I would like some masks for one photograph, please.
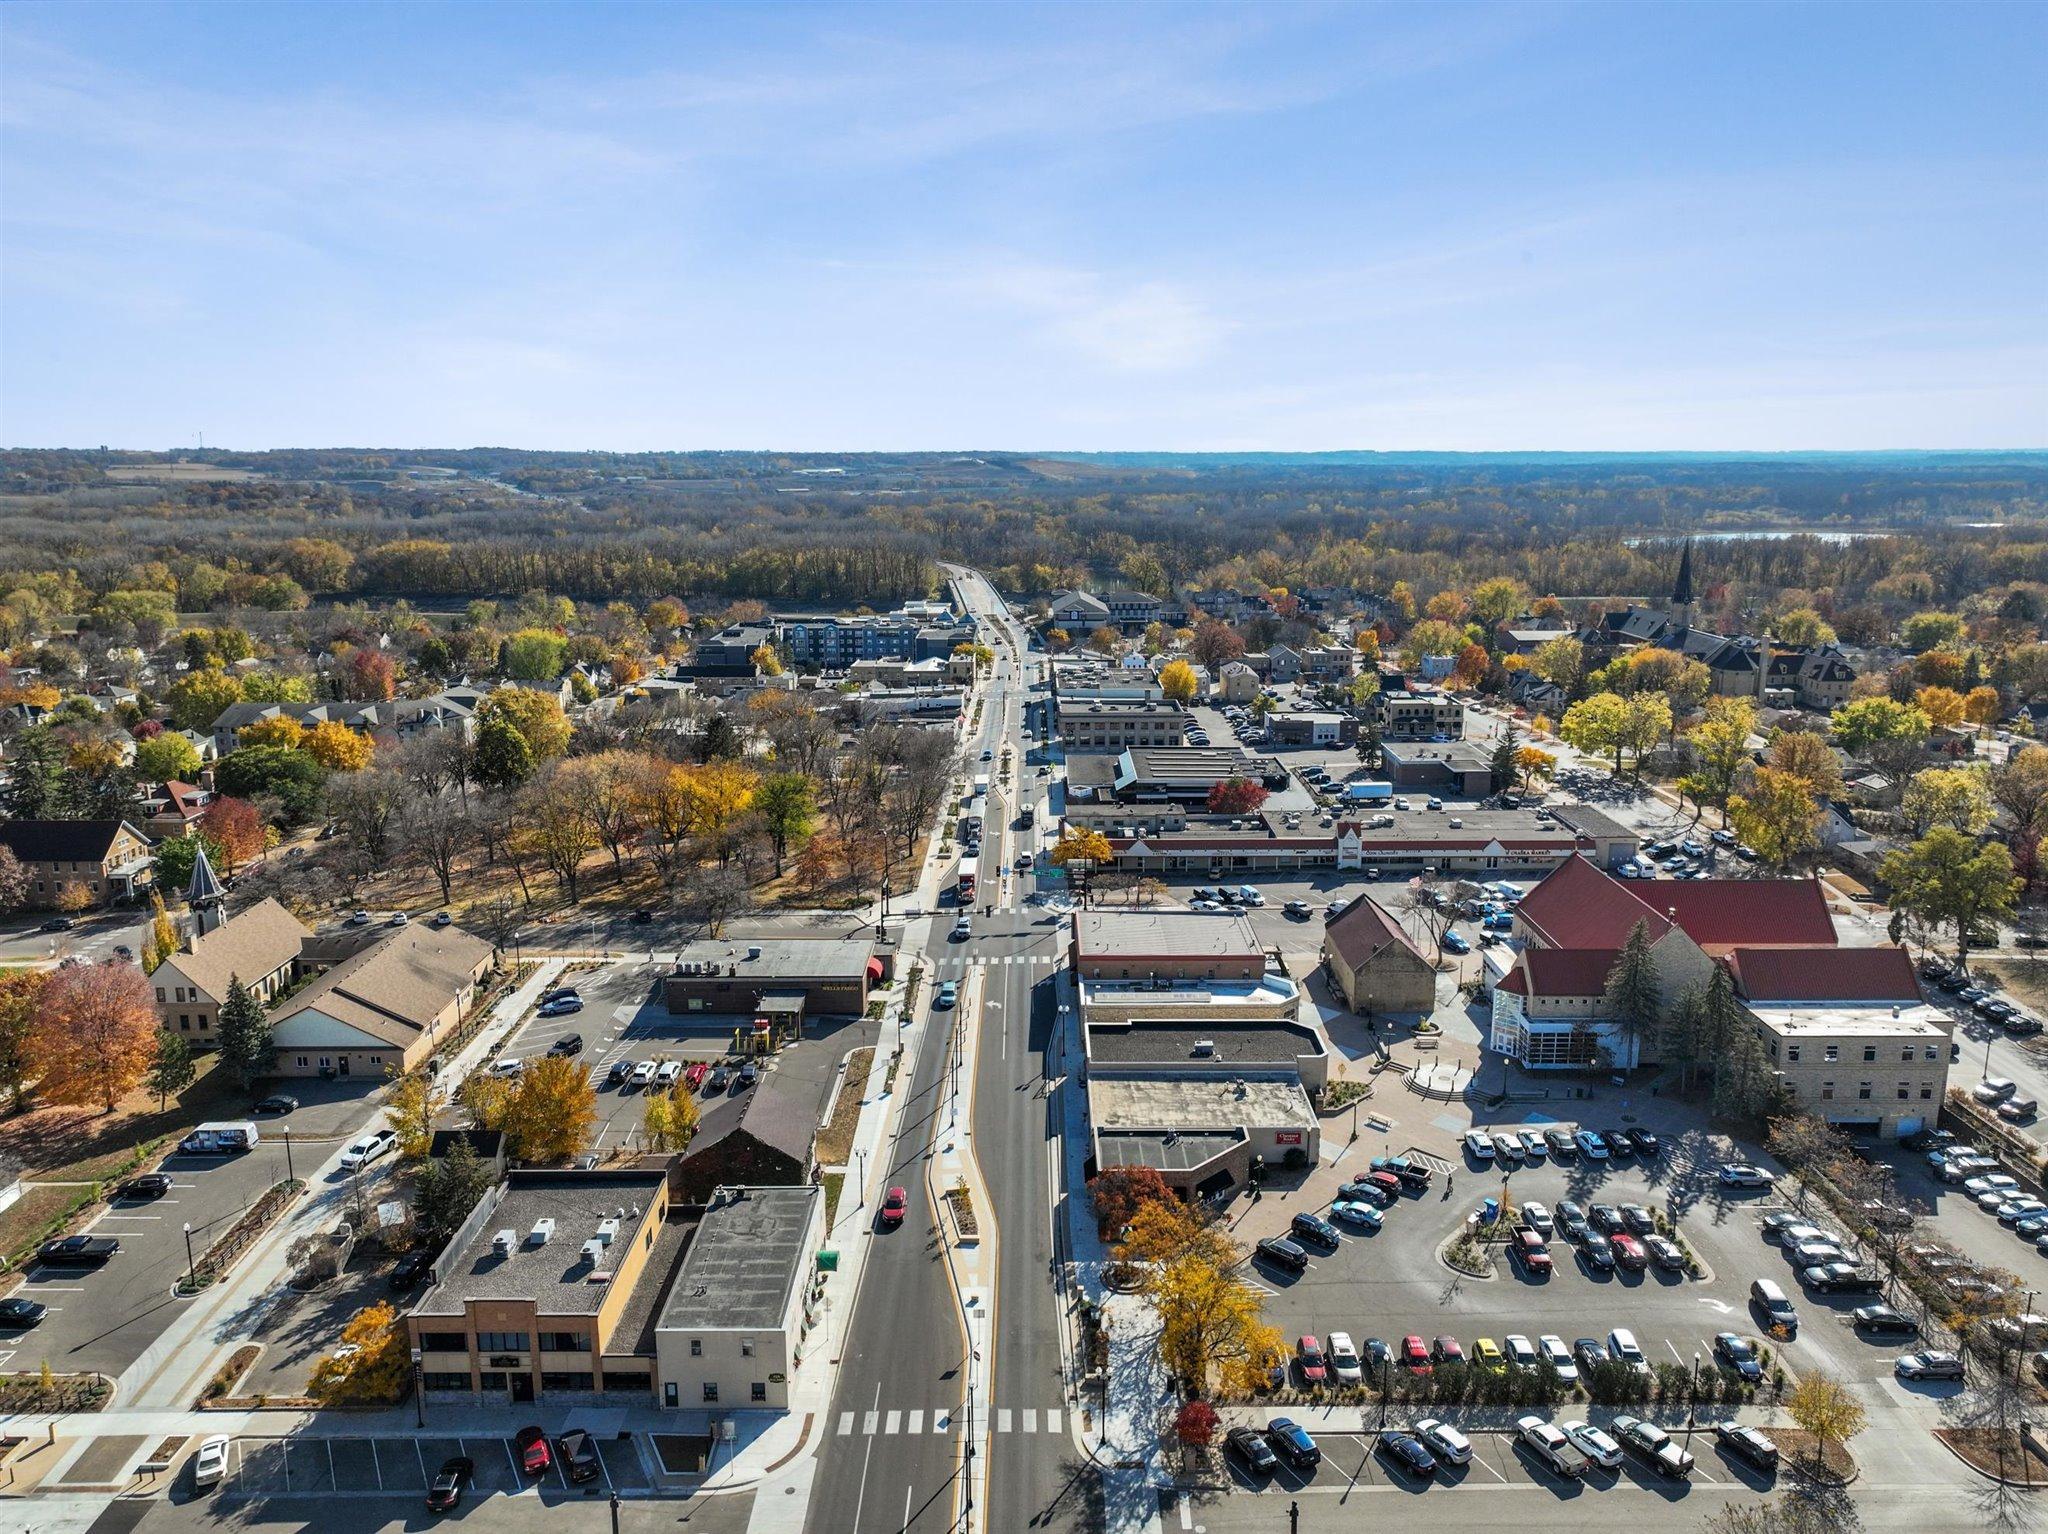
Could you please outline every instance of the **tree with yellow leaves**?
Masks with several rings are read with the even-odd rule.
[[[361,1406],[392,1404],[400,1398],[408,1377],[410,1355],[407,1330],[394,1307],[381,1300],[358,1312],[343,1328],[340,1347],[316,1367],[311,1382],[311,1393],[328,1405]]]
[[[1080,888],[1085,901],[1095,868],[1110,861],[1114,854],[1106,837],[1099,831],[1083,826],[1069,826],[1048,854],[1050,861],[1069,875]]]
[[[336,772],[355,772],[364,770],[370,765],[374,752],[374,746],[368,735],[360,734],[335,719],[319,723],[305,734],[302,749],[323,765]]]
[[[539,763],[562,755],[567,751],[572,731],[559,699],[553,692],[507,685],[499,687],[478,706],[479,727],[496,719],[508,724],[524,741],[534,762]]]
[[[149,934],[144,943],[141,962],[145,973],[151,973],[165,960],[177,952],[180,945],[179,935],[166,910],[160,890],[153,889],[151,896],[151,917]]]
[[[1829,1444],[1843,1444],[1863,1430],[1867,1420],[1866,1410],[1853,1393],[1838,1380],[1819,1370],[1802,1372],[1799,1382],[1785,1400],[1786,1410],[1796,1424],[1816,1439],[1815,1461],[1823,1464]]]
[[[545,1056],[531,1063],[519,1079],[507,1125],[512,1154],[524,1162],[545,1165],[564,1164],[584,1148],[596,1123],[595,1096],[589,1066],[562,1056]]]
[[[297,719],[287,715],[281,714],[252,722],[237,731],[238,748],[262,746],[273,746],[289,749],[303,749],[307,730]]]
[[[1981,727],[1989,727],[1996,723],[2003,709],[2003,703],[1997,688],[1987,685],[1981,685],[1972,689],[1965,697],[1964,716],[1967,721]]]
[[[1168,701],[1184,706],[1194,700],[1199,684],[1193,668],[1185,660],[1175,659],[1161,669],[1158,680],[1164,697]]]
[[[1913,700],[1935,729],[1951,728],[1963,722],[1966,706],[1966,697],[1954,689],[1943,686],[1929,686],[1918,689]]]
[[[1554,778],[1557,767],[1557,756],[1532,745],[1522,745],[1516,751],[1514,760],[1516,773],[1525,793],[1535,791],[1537,784],[1547,784]]]
[[[1822,814],[1805,781],[1777,768],[1763,767],[1755,771],[1749,792],[1728,799],[1728,816],[1736,835],[1771,867],[1781,867],[1818,845],[1818,830]]]
[[[397,1149],[402,1160],[413,1162],[424,1160],[429,1150],[436,1119],[445,1102],[444,1094],[425,1070],[414,1070],[398,1075],[385,1108],[385,1115],[397,1138]]]
[[[515,1107],[516,1092],[512,1082],[501,1076],[478,1071],[467,1078],[458,1093],[458,1099],[477,1127],[486,1130],[505,1130]]]
[[[760,777],[750,769],[729,761],[715,761],[707,764],[681,768],[682,777],[676,786],[687,832],[715,851],[721,867],[728,862],[734,849],[734,832],[753,804]]]
[[[695,1095],[685,1084],[669,1092],[657,1092],[648,1098],[643,1113],[643,1138],[649,1150],[681,1153],[687,1150],[697,1131],[701,1113]]]
[[[1174,1374],[1204,1390],[1214,1374],[1218,1387],[1228,1394],[1248,1389],[1254,1384],[1281,1343],[1278,1331],[1263,1321],[1260,1294],[1233,1275],[1244,1254],[1220,1227],[1181,1203],[1145,1203],[1133,1215],[1118,1257],[1142,1270],[1141,1287],[1160,1318],[1159,1351]]]

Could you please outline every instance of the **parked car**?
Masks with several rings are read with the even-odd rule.
[[[1475,1161],[1486,1162],[1493,1161],[1495,1154],[1495,1147],[1492,1139],[1487,1133],[1474,1129],[1464,1135],[1464,1147],[1468,1155]]]
[[[45,1304],[17,1294],[0,1300],[0,1327],[12,1329],[24,1329],[38,1324],[47,1314],[48,1308]]]
[[[1630,1234],[1641,1236],[1652,1234],[1656,1228],[1654,1217],[1647,1208],[1639,1204],[1629,1203],[1620,1206],[1620,1215],[1623,1228]]]
[[[582,1051],[584,1042],[580,1034],[571,1033],[560,1036],[552,1042],[547,1052],[550,1056],[565,1057],[574,1056]]]
[[[1430,1352],[1419,1335],[1411,1334],[1403,1338],[1400,1351],[1400,1361],[1402,1366],[1412,1374],[1427,1375],[1433,1372]]]
[[[1329,1337],[1327,1355],[1330,1369],[1339,1384],[1357,1384],[1363,1381],[1362,1360],[1348,1332],[1334,1330]]]
[[[1583,1373],[1590,1373],[1602,1365],[1613,1361],[1612,1356],[1604,1345],[1595,1338],[1582,1338],[1574,1340],[1573,1353]]]
[[[542,1476],[552,1465],[552,1456],[546,1434],[537,1426],[527,1426],[519,1430],[514,1439],[515,1451],[522,1469],[529,1476]]]
[[[1725,1451],[1747,1461],[1760,1470],[1774,1470],[1778,1464],[1779,1452],[1773,1440],[1756,1427],[1732,1423],[1718,1423],[1714,1428],[1715,1439]]]
[[[1676,1480],[1689,1476],[1694,1466],[1694,1457],[1688,1452],[1661,1427],[1633,1416],[1622,1415],[1613,1419],[1614,1436],[1625,1448],[1641,1457],[1662,1475]]]
[[[1589,1231],[1586,1213],[1575,1201],[1565,1200],[1558,1203],[1556,1210],[1556,1224],[1568,1239],[1575,1241],[1581,1240]]]
[[[1608,1237],[1587,1229],[1578,1244],[1578,1256],[1591,1268],[1598,1271],[1612,1271],[1618,1266],[1612,1240]]]
[[[1590,1466],[1587,1456],[1577,1448],[1558,1426],[1530,1413],[1518,1419],[1516,1425],[1517,1440],[1555,1474],[1570,1478],[1582,1477]]]
[[[426,1501],[427,1509],[432,1512],[450,1512],[459,1505],[464,1492],[474,1478],[474,1463],[469,1457],[455,1456],[444,1460],[429,1486]]]
[[[1919,1324],[1911,1317],[1887,1305],[1860,1306],[1852,1312],[1852,1322],[1857,1330],[1878,1337],[1913,1337],[1919,1334]]]
[[[1269,1237],[1259,1241],[1255,1247],[1255,1256],[1283,1270],[1295,1273],[1304,1272],[1308,1265],[1307,1252],[1293,1241],[1278,1237]]]
[[[1471,1462],[1473,1451],[1470,1440],[1455,1428],[1439,1419],[1425,1417],[1414,1424],[1413,1437],[1422,1443],[1434,1458],[1450,1465],[1462,1465]]]
[[[1359,1200],[1339,1200],[1332,1204],[1330,1212],[1333,1219],[1377,1233],[1382,1227],[1384,1218],[1378,1208],[1367,1202]]]
[[[629,1086],[645,1088],[652,1079],[656,1070],[656,1063],[652,1061],[641,1061],[633,1064],[629,1079]]]
[[[587,1430],[573,1429],[557,1438],[555,1447],[571,1483],[581,1483],[596,1479],[601,1474],[601,1463],[593,1440]]]
[[[145,1174],[129,1179],[121,1184],[117,1190],[116,1197],[127,1200],[147,1200],[162,1197],[170,1191],[173,1185],[170,1175],[158,1172]]]
[[[1560,1128],[1554,1128],[1543,1131],[1543,1137],[1553,1158],[1571,1156],[1577,1151],[1577,1143],[1570,1132]]]
[[[1609,1159],[1609,1152],[1602,1136],[1592,1130],[1582,1129],[1576,1133],[1574,1137],[1580,1151],[1588,1160],[1601,1161]]]
[[[1249,1426],[1238,1426],[1230,1429],[1225,1436],[1225,1451],[1237,1456],[1254,1475],[1269,1475],[1278,1468],[1278,1459],[1264,1436]]]
[[[1547,1238],[1555,1231],[1555,1222],[1548,1208],[1539,1201],[1530,1201],[1522,1206],[1523,1223]]]
[[[1617,1265],[1625,1271],[1634,1272],[1644,1271],[1648,1265],[1648,1255],[1640,1239],[1627,1233],[1618,1233],[1609,1238]]]
[[[203,1439],[191,1463],[194,1488],[203,1490],[218,1485],[227,1473],[231,1442],[227,1435],[212,1435]]]
[[[1674,1240],[1658,1235],[1643,1237],[1643,1242],[1655,1267],[1664,1272],[1684,1272],[1688,1266],[1684,1251]]]
[[[1553,1269],[1553,1260],[1541,1233],[1524,1225],[1516,1230],[1509,1247],[1530,1277],[1547,1277]]]
[[[45,1266],[78,1267],[102,1265],[121,1250],[118,1238],[75,1235],[45,1241],[37,1248],[37,1261]]]
[[[1320,1450],[1312,1436],[1291,1418],[1279,1417],[1269,1420],[1266,1431],[1267,1439],[1278,1456],[1297,1469],[1312,1468],[1320,1462]]]
[[[1614,1470],[1622,1463],[1623,1452],[1618,1444],[1605,1432],[1582,1420],[1572,1420],[1561,1423],[1561,1431],[1568,1442],[1590,1461],[1603,1469]]]
[[[1745,1381],[1754,1383],[1763,1378],[1761,1362],[1753,1345],[1746,1339],[1733,1332],[1716,1333],[1713,1342],[1713,1355],[1719,1364]]]
[[[1961,1358],[1953,1352],[1925,1350],[1903,1356],[1896,1360],[1893,1371],[1899,1378],[1909,1380],[1949,1380],[1960,1381],[1964,1379],[1964,1366]]]
[[[1624,1223],[1619,1209],[1614,1205],[1603,1203],[1594,1203],[1590,1210],[1590,1223],[1595,1230],[1605,1234],[1611,1235],[1624,1230]]]
[[[433,1254],[423,1249],[416,1249],[403,1255],[394,1266],[388,1280],[388,1285],[393,1291],[404,1292],[414,1287],[431,1272]]]
[[[1562,1381],[1568,1384],[1575,1383],[1580,1375],[1570,1350],[1557,1334],[1544,1334],[1538,1338],[1537,1348],[1542,1360],[1555,1370]]]
[[[1412,1433],[1401,1431],[1388,1431],[1380,1434],[1376,1444],[1377,1450],[1399,1470],[1420,1479],[1432,1479],[1437,1469],[1436,1458],[1422,1441]]]
[[[1340,1243],[1339,1233],[1329,1222],[1311,1213],[1304,1211],[1295,1214],[1290,1223],[1290,1234],[1295,1238],[1311,1241],[1327,1248],[1336,1248]]]
[[[566,996],[542,1003],[537,1009],[537,1017],[552,1018],[579,1013],[583,1008],[583,1000],[577,996]]]

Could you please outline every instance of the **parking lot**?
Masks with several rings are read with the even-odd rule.
[[[437,1436],[430,1424],[422,1435],[396,1438],[351,1437],[282,1439],[243,1437],[234,1441],[221,1494],[248,1497],[309,1497],[376,1494],[423,1496],[435,1472],[447,1458],[468,1457],[474,1464],[474,1479],[464,1501],[491,1495],[584,1495],[646,1491],[653,1483],[637,1437],[593,1438],[602,1464],[598,1479],[575,1487],[566,1479],[559,1456],[541,1478],[524,1475],[511,1437]]]
[[[154,1199],[111,1199],[85,1227],[93,1236],[118,1238],[121,1249],[101,1267],[77,1269],[27,1267],[19,1294],[47,1305],[48,1313],[34,1328],[0,1331],[0,1368],[34,1367],[47,1358],[55,1369],[119,1373],[137,1358],[176,1315],[180,1302],[170,1292],[187,1266],[186,1224],[191,1226],[191,1255],[200,1256],[268,1189],[291,1173],[308,1180],[373,1109],[382,1089],[345,1082],[306,1081],[278,1084],[303,1104],[291,1114],[259,1117],[262,1142],[252,1151],[230,1156],[191,1156],[173,1152],[158,1168],[173,1179],[169,1192]]]
[[[589,1065],[597,1092],[598,1123],[590,1149],[599,1152],[632,1145],[643,1120],[645,1092],[627,1080],[611,1080],[613,1062],[715,1062],[732,1056],[734,1018],[671,1015],[662,999],[659,982],[666,966],[618,961],[564,974],[561,984],[575,987],[584,1002],[582,1011],[552,1018],[529,1014],[508,1040],[498,1059],[529,1060],[546,1056],[561,1038],[573,1035],[582,1041],[576,1059]],[[760,1087],[797,1096],[810,1111],[821,1111],[839,1060],[847,1051],[874,1043],[880,1024],[866,1019],[819,1018],[806,1020],[804,1037],[775,1054]],[[738,1101],[740,1094],[701,1094],[707,1115],[722,1101]]]

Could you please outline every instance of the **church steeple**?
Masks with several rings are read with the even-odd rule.
[[[1689,537],[1682,546],[1681,557],[1670,600],[1671,616],[1681,626],[1690,627],[1695,599],[1692,565],[1692,544]]]
[[[224,891],[211,866],[202,840],[198,846],[185,898],[192,912],[193,937],[202,937],[223,925]]]

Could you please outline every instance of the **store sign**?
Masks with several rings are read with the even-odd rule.
[[[1297,1146],[1303,1144],[1303,1131],[1278,1131],[1275,1135],[1275,1145],[1290,1146]]]

